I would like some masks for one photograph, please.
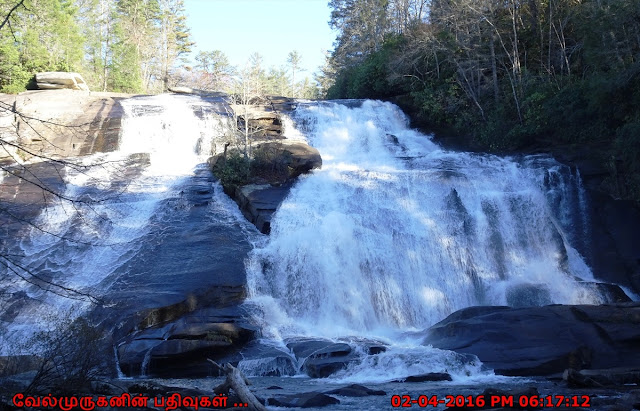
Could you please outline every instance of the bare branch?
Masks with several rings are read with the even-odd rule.
[[[76,290],[72,288],[61,285],[45,279],[39,276],[26,267],[8,258],[6,254],[0,254],[0,263],[17,276],[27,282],[43,290],[66,298],[90,302],[97,305],[103,305],[104,302],[100,299],[88,293]],[[25,277],[20,271],[28,274],[31,278]],[[45,288],[44,284],[54,288]],[[19,272],[16,268],[20,270]]]
[[[2,23],[0,25],[0,30],[7,24],[13,12],[19,8],[21,6],[23,6],[24,0],[20,0],[9,12]]]

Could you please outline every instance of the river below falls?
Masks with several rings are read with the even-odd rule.
[[[583,399],[588,395],[590,406],[581,409],[603,410],[609,407],[626,394],[627,390],[589,389],[569,389],[558,380],[496,376],[476,383],[434,382],[412,383],[391,382],[385,383],[367,383],[363,385],[372,390],[385,391],[385,395],[373,395],[361,397],[350,397],[331,394],[335,398],[339,399],[340,403],[324,407],[306,408],[312,410],[340,410],[367,411],[409,409],[447,409],[446,402],[435,407],[430,405],[422,407],[414,403],[409,407],[397,407],[391,403],[399,396],[402,401],[406,401],[408,396],[413,400],[418,400],[420,396],[436,397],[440,400],[449,401],[451,396],[455,397],[464,396],[468,402],[470,396],[475,401],[488,387],[510,393],[535,387],[540,396],[559,396]],[[302,377],[254,377],[250,379],[250,389],[258,398],[268,398],[272,396],[311,392],[325,392],[344,387],[349,384],[335,379],[313,379]],[[172,387],[193,388],[205,391],[210,390],[223,382],[224,378],[207,378],[205,379],[153,379],[148,381]],[[293,410],[298,408],[277,407],[273,410]],[[562,409],[578,409],[578,407],[558,407]]]

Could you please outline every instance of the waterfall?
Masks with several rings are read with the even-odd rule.
[[[296,129],[285,132],[304,136],[323,156],[323,167],[300,180],[274,216],[269,242],[253,251],[248,265],[250,296],[259,311],[265,334],[275,339],[306,335],[338,338],[355,335],[396,340],[404,332],[426,328],[459,309],[475,305],[527,305],[599,303],[599,296],[576,280],[593,280],[591,271],[570,242],[579,238],[581,230],[569,232],[569,212],[585,212],[578,175],[569,173],[569,178],[559,178],[568,171],[547,157],[504,158],[488,155],[445,151],[427,137],[409,128],[406,116],[393,104],[371,101],[340,104],[330,102],[301,104],[291,116]],[[566,198],[562,189],[577,194]]]
[[[32,228],[10,252],[20,256],[21,265],[40,277],[65,289],[26,276],[32,284],[6,271],[0,272],[0,285],[5,291],[0,297],[4,307],[12,308],[13,316],[5,315],[0,323],[0,341],[24,340],[37,331],[50,328],[52,317],[63,317],[79,315],[90,306],[84,294],[100,297],[116,279],[130,275],[127,265],[144,244],[143,238],[154,230],[163,231],[158,225],[168,212],[163,207],[169,198],[180,198],[183,183],[193,175],[194,167],[204,162],[215,150],[226,130],[226,118],[219,115],[221,103],[213,104],[195,97],[162,95],[121,100],[124,113],[119,146],[116,152],[95,154],[81,158],[69,159],[70,165],[63,170],[66,186],[62,196],[81,200],[75,203],[56,198],[43,209],[35,223],[39,228]],[[82,295],[64,290],[79,290]]]

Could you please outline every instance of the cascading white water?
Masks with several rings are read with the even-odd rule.
[[[141,239],[149,232],[151,219],[157,215],[159,206],[165,198],[178,196],[183,181],[192,174],[195,166],[205,161],[215,148],[215,139],[223,135],[226,127],[226,119],[214,113],[215,106],[194,97],[162,95],[123,100],[121,104],[125,112],[122,122],[122,131],[118,151],[111,153],[94,155],[70,160],[77,166],[65,168],[66,189],[63,197],[89,201],[85,203],[60,200],[44,209],[29,234],[23,238],[18,250],[25,268],[54,284],[99,297],[109,284],[107,278],[136,254],[142,245]],[[18,315],[9,323],[0,324],[0,348],[8,349],[10,344],[3,341],[23,340],[39,329],[47,329],[53,313],[79,315],[89,304],[84,296],[42,283],[37,287],[22,280],[7,272],[1,272],[0,282],[5,291],[4,296],[15,296],[24,293],[29,301],[21,307]],[[84,169],[76,165],[97,164]]]
[[[570,244],[548,200],[559,186],[548,181],[559,165],[550,159],[517,161],[488,155],[444,151],[427,137],[408,128],[406,116],[391,103],[367,101],[346,104],[326,103],[300,104],[293,117],[297,129],[285,131],[306,138],[323,156],[323,167],[299,181],[273,218],[270,239],[264,247],[254,250],[248,265],[250,296],[260,308],[265,335],[276,340],[297,335],[335,337],[354,335],[376,337],[398,342],[403,331],[423,329],[461,308],[476,305],[538,305],[554,303],[598,303],[600,297],[575,279],[593,279],[590,270]],[[401,356],[407,372],[414,359],[432,355],[406,346],[386,352],[387,368]],[[367,364],[354,373],[362,376]]]

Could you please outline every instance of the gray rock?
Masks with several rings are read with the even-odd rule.
[[[556,305],[541,307],[518,308],[498,307],[472,307],[458,311],[427,330],[424,342],[438,348],[476,355],[486,366],[494,369],[497,374],[520,376],[547,375],[561,373],[568,368],[580,369],[593,368],[640,367],[640,302],[612,305],[590,306],[564,306]]]
[[[292,182],[276,186],[268,184],[257,185],[253,184],[236,188],[230,196],[235,200],[244,216],[252,223],[264,234],[269,234],[271,229],[271,220],[273,215],[281,203],[287,196],[292,186]]]
[[[356,360],[360,357],[355,353],[350,345],[345,343],[337,343],[327,340],[300,339],[293,341],[287,343],[287,347],[290,348],[298,360],[303,362],[302,370],[308,375],[313,378],[324,378],[329,376],[336,372],[346,368],[349,363]]]
[[[335,398],[319,392],[309,392],[307,393],[303,393],[273,397],[268,399],[268,405],[280,407],[308,408],[321,407],[331,405],[340,404],[339,400]]]
[[[425,382],[448,381],[452,381],[451,375],[447,373],[437,373],[429,373],[417,375],[408,376],[408,377],[404,379],[404,382]]]
[[[102,93],[66,89],[62,90],[40,90],[23,92],[18,95],[0,95],[0,101],[14,108],[21,116],[0,116],[0,130],[19,130],[18,133],[1,131],[4,139],[19,142],[21,146],[34,153],[45,156],[75,156],[92,154],[96,152],[108,152],[117,149],[122,119],[124,113],[119,101],[131,95],[116,93]]]
[[[612,406],[609,410],[612,411],[619,411],[640,410],[640,390],[636,389],[631,391],[626,394]]]
[[[259,147],[271,146],[277,150],[281,150],[282,154],[289,159],[287,166],[289,169],[289,178],[294,178],[302,174],[307,173],[312,170],[321,168],[322,164],[322,159],[318,150],[305,143],[299,142],[292,142],[285,140],[273,143],[265,143]]]
[[[69,72],[42,72],[35,75],[38,88],[43,89],[68,89],[85,91],[89,91],[87,84],[79,73]]]
[[[386,395],[386,392],[381,390],[373,390],[361,385],[355,384],[347,386],[325,392],[325,394],[337,395],[341,396],[352,397],[377,396],[382,396]]]
[[[628,385],[640,385],[640,368],[618,368],[614,369],[594,370],[580,370],[568,369],[564,371],[563,378],[571,388],[593,388],[612,387]]]
[[[120,368],[125,375],[134,376],[145,374],[149,376],[182,376],[186,377],[218,375],[218,371],[207,359],[218,361],[240,351],[245,345],[255,337],[257,330],[244,322],[244,312],[237,307],[217,308],[211,307],[199,309],[160,326],[151,327],[135,333],[128,337],[118,348]],[[147,368],[143,371],[143,362]]]
[[[39,368],[42,362],[41,358],[34,355],[13,355],[9,356],[0,356],[0,378],[36,370]]]

